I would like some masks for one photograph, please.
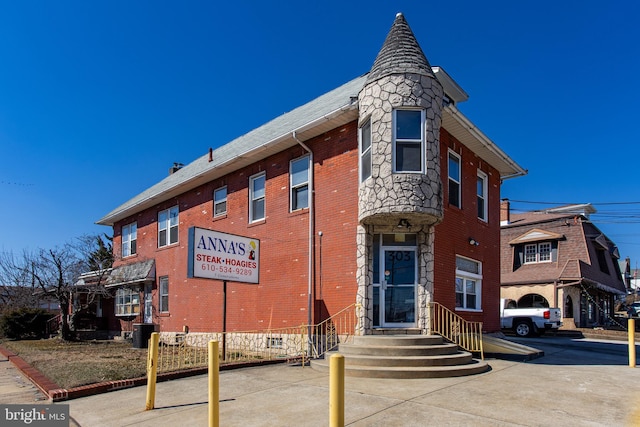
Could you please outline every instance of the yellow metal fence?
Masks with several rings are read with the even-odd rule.
[[[208,342],[213,341],[221,342],[219,358],[222,364],[265,361],[272,360],[301,361],[303,364],[308,357],[318,358],[337,347],[339,343],[350,342],[356,329],[359,306],[352,304],[319,324],[315,325],[302,325],[297,327],[237,332],[192,333],[178,334],[160,334],[157,372],[166,372],[204,367],[208,365]]]
[[[429,334],[435,333],[456,344],[460,347],[470,352],[479,353],[484,361],[482,334],[482,322],[468,321],[437,302],[429,302],[430,326]]]
[[[168,334],[161,333],[158,357],[158,372],[167,372],[195,368],[206,367],[208,362],[208,342],[215,341],[221,343],[219,357],[222,364],[226,364],[275,360],[300,361],[304,365],[306,359],[323,357],[325,353],[337,349],[339,343],[351,343],[357,330],[357,324],[361,305],[352,304],[319,324],[315,325],[302,325],[297,327],[235,332]],[[429,305],[430,328],[427,333],[440,335],[468,351],[479,354],[483,359],[482,322],[470,322],[438,303],[432,301]]]

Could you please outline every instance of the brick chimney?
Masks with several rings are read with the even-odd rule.
[[[500,225],[509,225],[510,223],[510,204],[509,199],[502,199],[500,205]]]

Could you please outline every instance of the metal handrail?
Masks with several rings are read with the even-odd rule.
[[[353,303],[316,325],[311,325],[309,331],[310,356],[316,358],[322,357],[325,353],[338,347],[338,344],[350,342],[356,334],[359,315],[361,305],[357,303]]]
[[[256,361],[276,360],[301,361],[302,367],[308,358],[321,358],[326,352],[337,348],[338,344],[350,342],[357,331],[358,317],[360,305],[353,303],[317,325],[302,325],[295,327],[247,331],[191,333],[160,335],[160,345],[158,357],[158,372],[163,372],[201,367],[207,365],[207,343],[212,340],[225,342],[225,354],[220,355],[223,364]]]
[[[483,361],[484,360],[482,331],[482,322],[472,321],[467,320],[437,302],[429,302],[430,321],[429,334],[435,333],[440,335],[449,341],[470,352],[479,353]]]

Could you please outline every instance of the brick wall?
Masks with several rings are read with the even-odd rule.
[[[193,226],[260,239],[261,249],[260,284],[227,283],[227,331],[297,326],[307,323],[308,305],[309,209],[289,213],[289,162],[306,154],[302,146],[296,146],[223,178],[216,180],[115,225],[114,247],[119,248],[121,243],[120,230],[122,225],[137,221],[138,228],[137,255],[116,262],[114,266],[152,258],[156,259],[156,277],[169,276],[169,313],[158,313],[157,289],[154,285],[154,322],[159,322],[161,330],[180,331],[186,324],[190,331],[222,330],[224,297],[222,281],[187,278],[188,229]],[[355,301],[355,233],[357,221],[357,125],[353,122],[304,143],[314,151],[316,228],[312,244],[319,246],[317,231],[323,231],[322,252],[323,272],[318,271],[320,251],[316,248],[316,284],[315,295],[324,299],[324,312],[334,313]],[[179,244],[157,249],[157,212],[176,205],[180,206]],[[248,177],[266,170],[265,221],[248,224]],[[227,216],[214,219],[212,201],[213,190],[227,185]],[[123,330],[127,330],[127,323],[122,323]]]
[[[498,172],[464,146],[445,130],[441,128],[441,158],[444,200],[444,220],[436,226],[435,237],[435,283],[434,300],[451,309],[455,309],[455,279],[456,255],[467,257],[482,263],[482,312],[457,311],[468,320],[484,322],[484,331],[496,331],[500,329],[499,318],[500,278],[500,230],[499,226],[500,214],[500,180]],[[461,158],[461,209],[450,205],[448,198],[448,177],[447,162],[449,150],[456,152]],[[476,182],[478,169],[482,171],[488,176],[488,222],[482,220],[477,217],[477,203]],[[469,244],[469,237],[479,242],[478,246]]]
[[[303,148],[297,145],[228,176],[215,180],[115,225],[114,249],[119,250],[121,226],[137,220],[138,228],[138,252],[135,256],[116,261],[115,265],[153,258],[156,262],[156,277],[169,276],[169,313],[157,313],[158,300],[156,284],[153,295],[154,319],[163,331],[181,331],[185,325],[193,332],[222,330],[223,284],[217,280],[187,278],[188,228],[194,226],[259,239],[261,246],[260,284],[227,283],[227,331],[299,326],[308,322],[308,262],[309,246],[308,209],[289,213],[289,162],[306,154]],[[455,308],[455,254],[479,260],[483,264],[482,312],[460,312],[466,319],[484,321],[485,330],[499,330],[499,178],[497,173],[442,129],[441,142],[445,204],[444,221],[436,227],[435,272],[435,300],[451,308]],[[313,304],[316,322],[356,301],[356,244],[358,177],[357,124],[352,122],[305,142],[314,152],[315,188],[315,226],[313,240],[315,250]],[[266,170],[266,220],[248,224],[248,177]],[[176,205],[180,206],[179,244],[157,249],[157,212]],[[462,209],[449,206],[446,199],[447,149],[453,148],[462,158]],[[476,178],[478,168],[488,175],[489,223],[479,220],[476,213]],[[213,190],[227,185],[227,216],[214,219],[212,201]],[[479,246],[468,245],[469,236],[480,242]],[[321,246],[318,231],[323,233]]]

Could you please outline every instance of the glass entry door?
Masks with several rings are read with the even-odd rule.
[[[382,258],[381,281],[380,303],[382,310],[381,327],[410,327],[415,326],[415,300],[417,269],[416,256],[416,249],[404,246],[388,247],[383,247],[381,253]]]

